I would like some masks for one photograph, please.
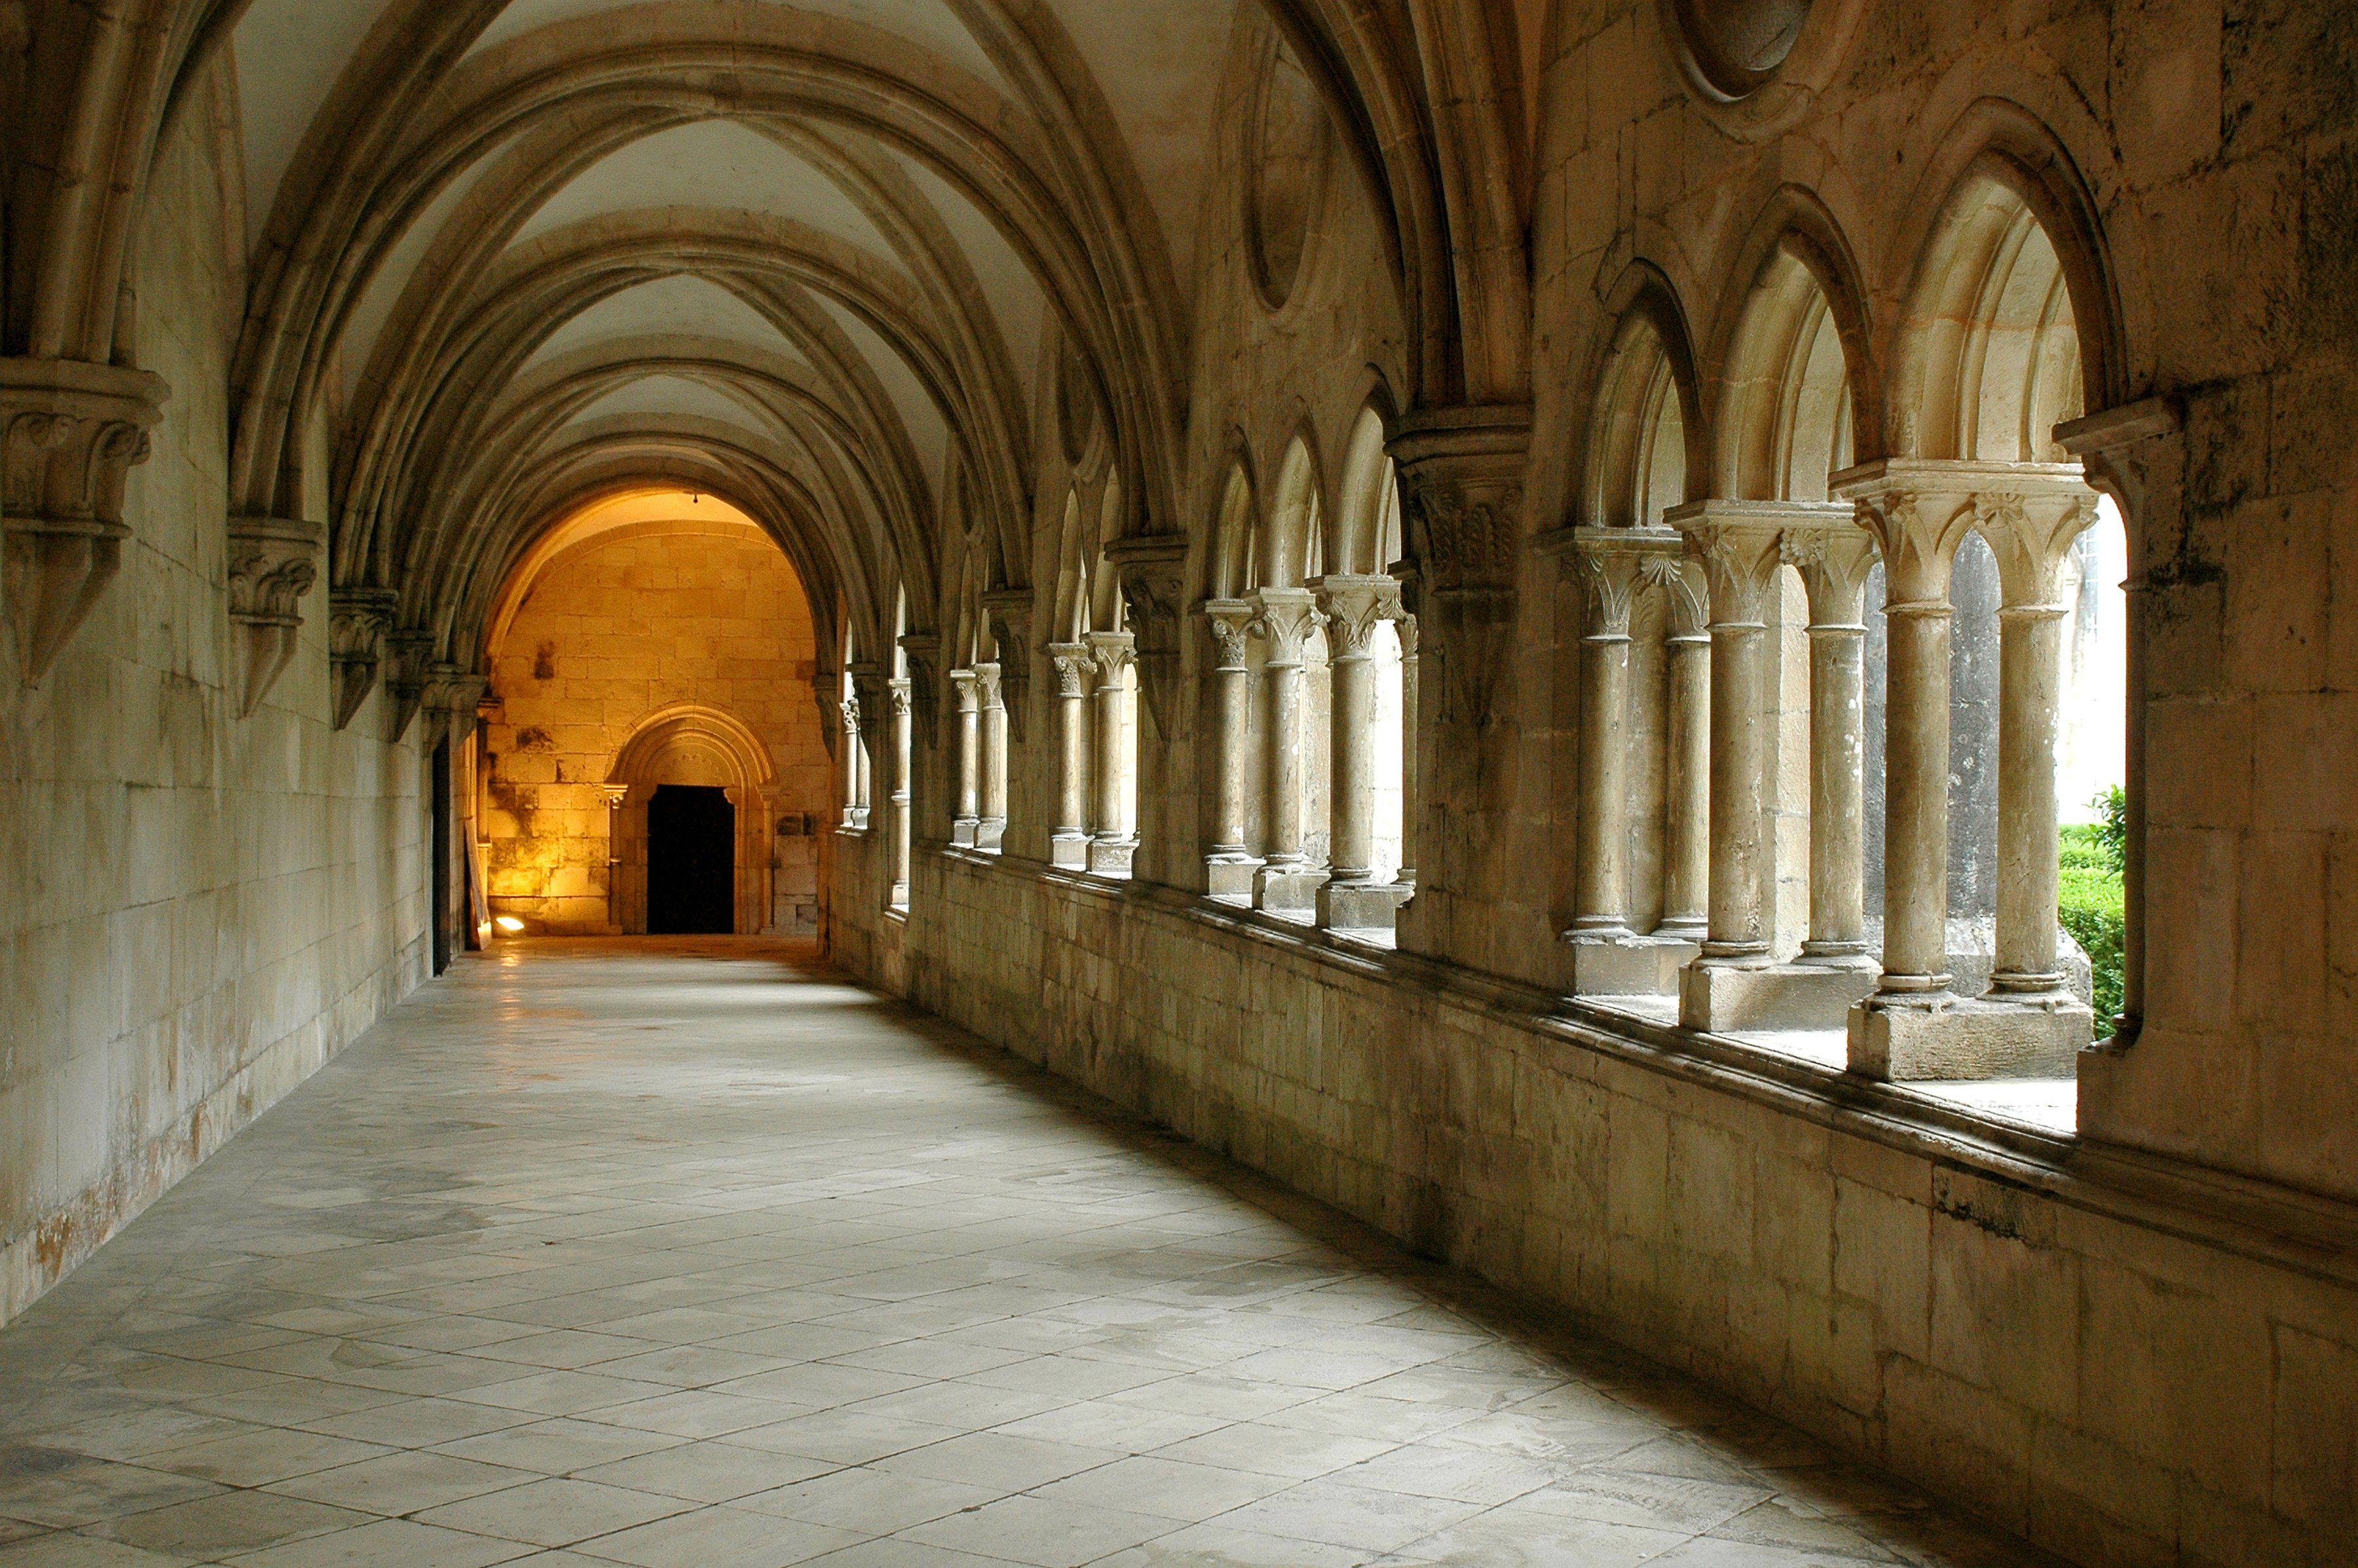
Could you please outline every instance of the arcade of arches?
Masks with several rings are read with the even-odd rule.
[[[348,1046],[542,939],[701,930],[776,939],[1550,1314],[1719,1390],[2071,1563],[2328,1565],[2358,1563],[2358,473],[2346,427],[2358,415],[2358,13],[2331,0],[2059,0],[2005,7],[1796,0],[0,0],[0,519],[6,552],[0,747],[0,1322],[63,1308],[112,1237]]]

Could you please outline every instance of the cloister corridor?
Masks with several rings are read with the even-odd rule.
[[[157,1204],[0,1336],[0,1563],[9,1568],[160,1568],[186,1563],[459,1568],[499,1563],[778,1565],[1468,1563],[1790,1568],[1871,1562],[2006,1568],[2044,1561],[1771,1422],[1509,1300],[824,969],[810,945],[734,937],[514,942],[454,965]]]

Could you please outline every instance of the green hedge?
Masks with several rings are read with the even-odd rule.
[[[2106,1031],[2121,1002],[2125,921],[2123,849],[2125,838],[2125,803],[2118,786],[2102,792],[2092,803],[2104,818],[2098,824],[2066,826],[2060,832],[2059,922],[2089,957],[2093,972],[2093,1003],[2100,1035]]]

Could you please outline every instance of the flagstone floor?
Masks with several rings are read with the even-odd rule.
[[[1995,1568],[2047,1562],[1780,1426],[1384,1243],[1369,1232],[826,973],[801,945],[718,939],[514,944],[455,967],[183,1183],[0,1337],[0,1568],[329,1568],[866,1565],[1433,1564],[1797,1568],[1894,1563]]]

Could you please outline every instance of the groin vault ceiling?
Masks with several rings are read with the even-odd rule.
[[[249,311],[235,362],[232,513],[262,517],[332,512],[331,580],[399,591],[402,620],[474,621],[536,528],[605,488],[662,477],[730,494],[767,522],[817,593],[873,621],[875,585],[898,576],[926,603],[934,519],[948,505],[995,542],[1026,537],[1033,386],[1046,336],[1071,334],[1145,505],[1154,487],[1138,478],[1178,429],[1190,246],[1215,80],[1234,30],[1236,0],[1089,0],[1047,7],[1002,0],[251,0],[230,29],[249,254]]]

